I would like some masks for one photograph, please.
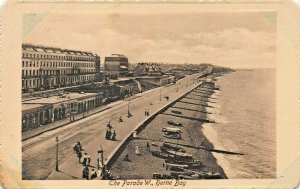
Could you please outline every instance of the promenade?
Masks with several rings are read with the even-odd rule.
[[[67,125],[61,128],[42,134],[36,139],[30,139],[26,141],[28,148],[23,150],[23,175],[25,175],[25,179],[53,179],[57,180],[74,179],[79,179],[81,178],[83,166],[78,163],[78,159],[72,149],[78,139],[82,144],[85,152],[91,156],[91,166],[97,169],[97,152],[100,148],[100,144],[104,152],[104,159],[105,157],[107,162],[122,143],[132,132],[149,117],[144,115],[145,108],[150,110],[150,116],[190,90],[198,85],[192,81],[196,75],[192,75],[187,77],[180,81],[180,85],[170,85],[172,86],[158,88],[141,94],[137,97],[129,101],[127,100],[121,102],[108,109],[101,112]],[[111,121],[113,128],[117,132],[116,141],[106,140],[105,138],[106,124]],[[59,171],[54,171],[55,167],[55,137],[59,136]],[[134,117],[127,118],[126,115],[129,108]],[[44,162],[40,169],[36,162],[39,162],[44,160]],[[120,115],[125,121],[120,123],[117,120]],[[169,96],[170,100],[165,100],[164,96]],[[40,138],[41,142],[38,141]],[[43,154],[44,152],[48,154]]]

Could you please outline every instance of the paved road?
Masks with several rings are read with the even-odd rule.
[[[58,129],[47,132],[37,137],[27,140],[22,143],[23,151],[23,178],[28,179],[80,179],[83,166],[77,163],[76,155],[73,153],[72,148],[76,141],[81,141],[84,149],[91,157],[91,165],[96,167],[97,163],[97,151],[101,145],[105,152],[105,157],[107,157],[136,126],[146,119],[144,112],[146,108],[150,110],[150,114],[160,109],[168,103],[164,97],[168,95],[170,97],[169,101],[173,100],[195,86],[192,79],[195,75],[184,78],[178,86],[179,90],[177,93],[177,84],[171,86],[158,88],[147,93],[139,94],[140,96],[129,101],[123,101],[109,109]],[[117,141],[104,140],[104,136],[107,128],[106,125],[110,120],[113,127],[116,131],[117,135]],[[60,172],[53,172],[55,161],[55,137],[59,136],[59,158]],[[133,117],[127,119],[128,104]],[[120,123],[117,121],[121,114],[125,122]],[[151,100],[153,105],[149,105]]]

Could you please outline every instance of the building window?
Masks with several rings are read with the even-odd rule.
[[[22,70],[22,77],[24,77],[24,70]]]
[[[29,76],[33,75],[32,74],[32,70],[29,70]]]

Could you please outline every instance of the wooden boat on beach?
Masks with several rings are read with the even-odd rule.
[[[175,158],[184,160],[187,159],[192,159],[192,154],[191,154],[184,152],[180,152],[172,150],[168,150],[167,153],[173,155]]]
[[[162,152],[169,153],[168,151],[171,151],[169,150],[173,151],[176,150],[174,151],[181,152],[187,152],[182,148],[176,149],[172,149],[164,147],[165,146],[160,146],[160,149]]]
[[[155,179],[177,179],[177,175],[176,177],[171,175],[164,174],[158,173],[153,173],[152,178]]]
[[[192,174],[194,178],[203,179],[221,179],[221,177],[220,173],[216,172],[206,171],[197,171],[185,170],[183,171],[171,171],[171,175],[173,176],[177,176],[178,177],[179,175],[192,176]]]
[[[178,126],[182,127],[183,125],[183,124],[177,121],[170,120],[166,122],[171,125]]]
[[[157,151],[152,151],[152,153],[151,151],[152,155],[160,158],[166,159],[171,158],[175,158],[175,156],[171,154],[163,152]]]
[[[174,133],[164,132],[163,136],[170,139],[181,139],[181,134],[179,133]]]
[[[181,129],[179,128],[167,127],[163,127],[162,130],[162,132],[178,133],[181,133]]]
[[[166,158],[165,163],[177,164],[182,165],[188,165],[188,168],[203,168],[204,166],[200,160],[194,161],[196,160],[188,161],[183,161],[171,159],[167,159]]]
[[[171,110],[172,113],[177,114],[182,114],[182,112],[177,110]]]
[[[200,164],[179,164],[165,163],[164,165],[171,171],[179,171],[184,172],[186,170],[197,171],[201,170],[205,168],[202,163]]]
[[[163,149],[161,148],[162,152],[164,148],[165,151],[166,150],[173,150],[183,152],[187,152],[184,150],[185,149],[177,145],[169,144],[168,144],[164,142],[162,147],[163,147]]]

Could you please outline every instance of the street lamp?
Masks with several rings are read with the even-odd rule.
[[[99,170],[101,166],[103,169],[104,162],[104,156],[103,158],[104,152],[101,145],[100,144],[100,149],[98,151],[98,160],[97,158],[98,162],[98,170]],[[101,161],[101,165],[100,167],[100,163]]]
[[[59,171],[58,166],[58,150],[59,142],[58,144],[59,140],[57,135],[56,138],[56,171]]]

